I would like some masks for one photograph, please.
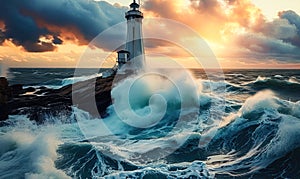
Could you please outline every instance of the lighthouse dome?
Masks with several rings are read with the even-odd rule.
[[[134,1],[134,2],[130,4],[130,7],[135,10],[136,9],[137,9],[141,6],[139,4]]]
[[[125,16],[127,20],[137,18],[143,18],[143,13],[140,11],[139,10],[140,5],[134,0],[133,3],[130,4],[130,9],[129,11],[125,13]]]

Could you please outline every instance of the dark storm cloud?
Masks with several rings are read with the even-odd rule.
[[[280,18],[288,20],[290,24],[294,25],[296,27],[297,31],[297,36],[295,36],[292,40],[291,38],[291,43],[300,48],[300,16],[296,13],[293,11],[289,10],[289,11],[278,12],[280,13],[278,14]]]
[[[63,42],[59,37],[55,36],[54,35],[52,42],[54,44],[62,44]]]
[[[287,54],[296,53],[300,54],[297,51],[297,47],[296,47],[291,44],[287,43],[282,40],[278,39],[270,38],[260,34],[251,33],[247,33],[247,34],[240,35],[237,41],[240,46],[245,48],[253,52],[275,54]]]
[[[33,19],[27,16],[22,15],[19,11],[19,7],[20,3],[16,1],[7,1],[1,0],[0,7],[0,19],[5,23],[5,29],[3,30],[4,38],[11,40],[14,44],[23,46],[26,50],[31,51],[39,51],[41,50],[46,51],[50,51],[54,49],[54,46],[51,44],[39,43],[39,36],[47,35],[49,32],[47,29],[38,27]]]
[[[249,30],[252,31],[245,34],[239,35],[237,39],[237,44],[241,47],[250,51],[255,54],[259,53],[269,57],[282,57],[291,58],[297,61],[300,61],[300,16],[292,11],[284,11],[280,12],[278,18],[272,21],[268,22],[261,22],[256,26]]]
[[[79,44],[86,44],[101,32],[107,28],[119,22],[123,21],[126,8],[114,6],[106,2],[98,2],[86,0],[4,0],[0,0],[0,21],[4,21],[5,28],[0,31],[0,44],[4,39],[11,40],[16,45],[24,47],[25,50],[32,52],[53,51],[56,47],[56,45],[63,43],[61,36],[64,36],[63,32],[68,32],[72,33],[80,40]],[[51,40],[49,41],[40,41],[40,37],[44,37]],[[106,42],[102,44],[104,49],[106,48]]]
[[[34,43],[30,42],[26,42],[22,44],[21,44],[27,51],[32,52],[42,52],[51,51],[55,50],[55,45],[54,47],[53,43],[49,42],[42,42]]]
[[[289,22],[288,20],[279,18],[281,19],[276,19],[271,22],[266,22],[264,23],[259,26],[257,32],[261,32],[268,36],[275,38],[284,40],[291,39],[292,39],[297,36],[297,27]]]
[[[298,14],[291,10],[287,11],[278,12],[280,13],[278,14],[280,18],[285,19],[287,19],[290,23],[295,25],[299,31],[300,29],[300,16]],[[300,34],[300,31],[297,32]]]

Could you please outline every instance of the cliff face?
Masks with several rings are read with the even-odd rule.
[[[7,80],[4,78],[0,78],[0,120],[6,120],[9,115],[28,115],[29,118],[39,123],[43,123],[48,118],[55,117],[64,120],[68,120],[72,113],[72,106],[75,106],[89,112],[93,115],[97,116],[99,113],[102,117],[106,115],[106,108],[112,104],[111,95],[112,84],[114,79],[114,76],[106,78],[98,78],[76,83],[72,85],[68,85],[58,89],[50,89],[43,87],[37,89],[33,88],[28,88],[24,89],[22,85],[9,86]],[[96,101],[96,110],[91,109],[91,101]]]

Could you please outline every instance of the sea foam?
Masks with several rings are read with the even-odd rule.
[[[49,133],[45,133],[37,134],[21,131],[12,131],[0,136],[1,145],[6,147],[1,147],[0,168],[0,173],[1,177],[6,178],[23,178],[25,175],[25,178],[70,178],[62,171],[55,168],[54,162],[57,158],[57,154],[56,152],[57,148],[60,143],[53,134]]]

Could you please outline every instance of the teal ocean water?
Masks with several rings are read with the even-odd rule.
[[[134,178],[284,178],[298,178],[300,174],[300,93],[300,70],[231,70],[227,69],[223,71],[223,78],[217,78],[221,74],[191,68],[188,72],[191,77],[185,77],[176,71],[176,75],[172,72],[173,80],[150,76],[144,79],[129,79],[119,83],[112,89],[112,96],[116,102],[121,101],[119,105],[112,105],[107,109],[109,116],[103,119],[94,118],[87,112],[72,106],[73,111],[69,120],[61,120],[67,116],[55,117],[45,115],[45,123],[41,125],[29,120],[26,115],[12,115],[6,123],[0,127],[0,178]],[[103,70],[93,74],[87,69],[74,77],[74,69],[29,69],[13,68],[8,70],[7,75],[10,84],[23,84],[28,87],[45,86],[49,88],[59,88],[69,84],[97,77],[102,75]],[[127,94],[122,92],[127,89],[128,84],[132,84]],[[211,79],[206,73],[216,77]],[[129,104],[123,103],[128,98]],[[47,123],[50,119],[55,122]]]

